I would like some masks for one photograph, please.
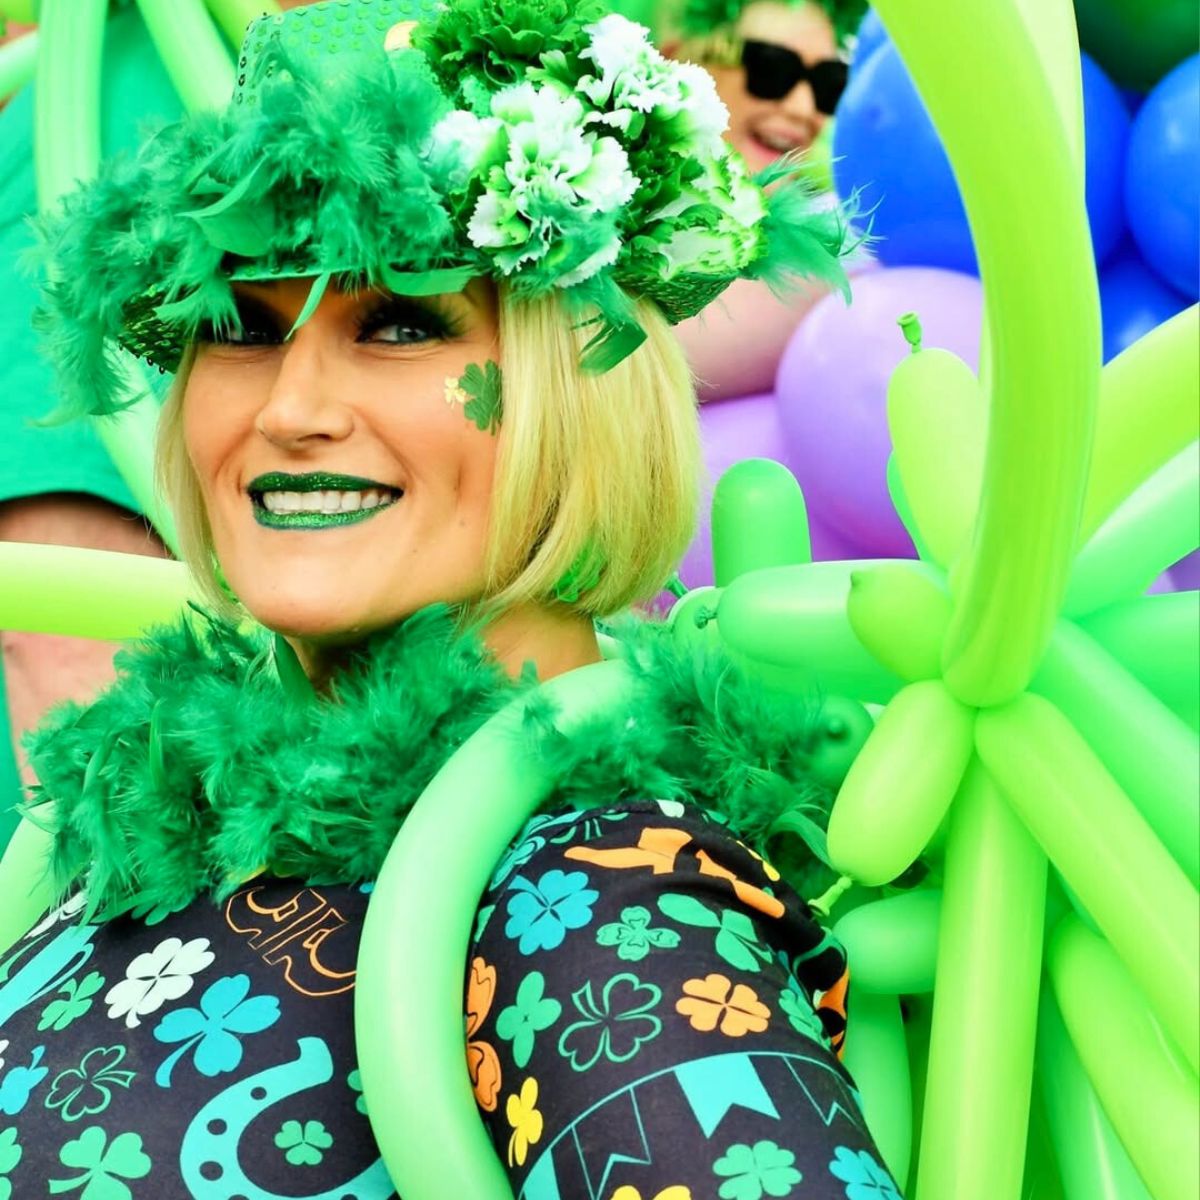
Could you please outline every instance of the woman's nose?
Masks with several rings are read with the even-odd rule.
[[[272,444],[285,449],[301,449],[324,442],[344,440],[354,428],[353,410],[348,403],[348,383],[333,351],[322,340],[322,330],[303,325],[279,350],[277,371],[255,422],[257,431]]]
[[[811,85],[807,80],[803,80],[792,88],[783,98],[780,103],[782,111],[794,120],[814,122],[818,117],[813,90]]]

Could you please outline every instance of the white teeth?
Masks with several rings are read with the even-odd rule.
[[[270,491],[262,493],[262,503],[269,512],[283,515],[296,513],[313,512],[328,515],[374,508],[395,501],[402,494],[391,490],[370,489],[365,491],[349,491],[325,490],[303,493],[291,491]]]

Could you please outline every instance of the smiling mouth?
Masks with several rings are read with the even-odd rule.
[[[802,137],[755,130],[753,136],[761,148],[770,154],[780,155],[801,148],[807,144]]]
[[[404,495],[404,490],[361,477],[320,473],[297,475],[271,473],[252,480],[247,489],[252,502],[255,520],[265,528],[309,530],[338,527],[364,521],[398,502]]]

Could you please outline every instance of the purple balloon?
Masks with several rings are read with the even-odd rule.
[[[809,512],[809,523],[813,560],[821,562],[826,561],[847,561],[872,557],[868,551],[849,542],[836,532],[830,529],[818,516]]]
[[[1175,590],[1200,590],[1200,550],[1196,550],[1172,566],[1170,570],[1170,574]]]
[[[795,470],[787,455],[776,397],[769,393],[709,402],[700,406],[699,414],[705,469],[697,532],[680,566],[679,575],[689,588],[711,585],[714,581],[710,520],[712,495],[718,478],[734,463],[749,458],[771,458]]]
[[[935,268],[890,268],[855,278],[853,303],[848,308],[837,295],[826,297],[803,319],[781,359],[776,386],[789,464],[802,486],[811,516],[845,544],[871,557],[914,557],[913,544],[891,503],[885,474],[892,443],[886,421],[886,388],[892,370],[910,350],[896,321],[902,314],[914,310],[922,321],[925,347],[941,347],[956,353],[973,367],[977,366],[982,316],[982,288],[976,277]]]

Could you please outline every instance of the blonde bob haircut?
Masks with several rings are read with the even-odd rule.
[[[580,351],[596,327],[580,324],[560,299],[516,300],[502,284],[498,289],[503,406],[485,566],[487,585],[479,607],[489,613],[528,603],[562,603],[592,617],[612,614],[657,593],[674,571],[694,531],[700,476],[699,441],[692,380],[679,345],[661,313],[649,301],[636,301],[636,315],[648,337],[636,351],[603,375],[579,370]],[[156,451],[157,478],[176,519],[181,551],[208,602],[229,616],[238,612],[219,574],[202,494],[183,440],[183,400],[195,350],[187,350],[160,417]]]

